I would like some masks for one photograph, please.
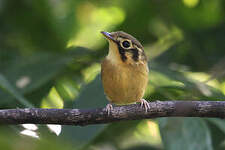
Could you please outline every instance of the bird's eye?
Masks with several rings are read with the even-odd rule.
[[[122,44],[124,48],[129,48],[130,46],[130,42],[128,41],[123,41]]]

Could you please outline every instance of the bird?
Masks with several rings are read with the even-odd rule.
[[[137,102],[141,102],[141,108],[147,112],[150,108],[149,103],[143,98],[148,82],[149,70],[147,57],[141,44],[136,38],[129,34],[122,31],[110,32],[101,31],[102,35],[108,40],[109,46],[108,54],[103,60],[101,64],[101,78],[104,91],[105,95],[109,102],[106,106],[106,111],[109,115],[113,109],[113,105],[125,105],[132,104]]]

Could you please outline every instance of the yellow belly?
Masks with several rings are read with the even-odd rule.
[[[105,59],[102,64],[102,69],[101,73],[103,86],[104,87],[104,91],[107,96],[107,97],[111,103],[118,104],[126,104],[133,103],[138,101],[143,97],[148,81],[148,71],[147,64],[142,64],[134,66],[135,65],[130,65],[124,64],[116,65]]]

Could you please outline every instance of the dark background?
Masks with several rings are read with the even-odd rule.
[[[150,72],[149,77],[149,85],[145,95],[146,100],[224,100],[225,86],[224,76],[225,72],[225,0],[141,0],[127,0],[121,1],[95,0],[91,1],[83,0],[37,0],[20,0],[16,1],[0,0],[0,109],[13,108],[35,107],[46,108],[90,108],[105,107],[107,101],[104,95],[99,74],[100,70],[100,62],[107,53],[108,47],[107,41],[101,36],[100,31],[115,31],[122,30],[136,37],[144,46],[149,59]],[[33,126],[39,129],[29,129],[32,127],[12,126],[0,126],[0,148],[7,150],[21,149],[26,150],[32,149],[37,150],[45,149],[64,150],[88,149],[95,150],[99,149],[112,150],[143,150],[147,149],[156,150],[225,150],[225,121],[221,119],[181,118],[160,118],[158,119],[122,122],[104,125],[93,125],[85,127],[65,126],[60,127]],[[62,127],[60,135],[56,136],[54,132],[59,132]]]

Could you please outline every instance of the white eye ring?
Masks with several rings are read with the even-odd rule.
[[[125,49],[127,49],[131,47],[131,42],[127,40],[125,40],[121,42],[121,46]]]

